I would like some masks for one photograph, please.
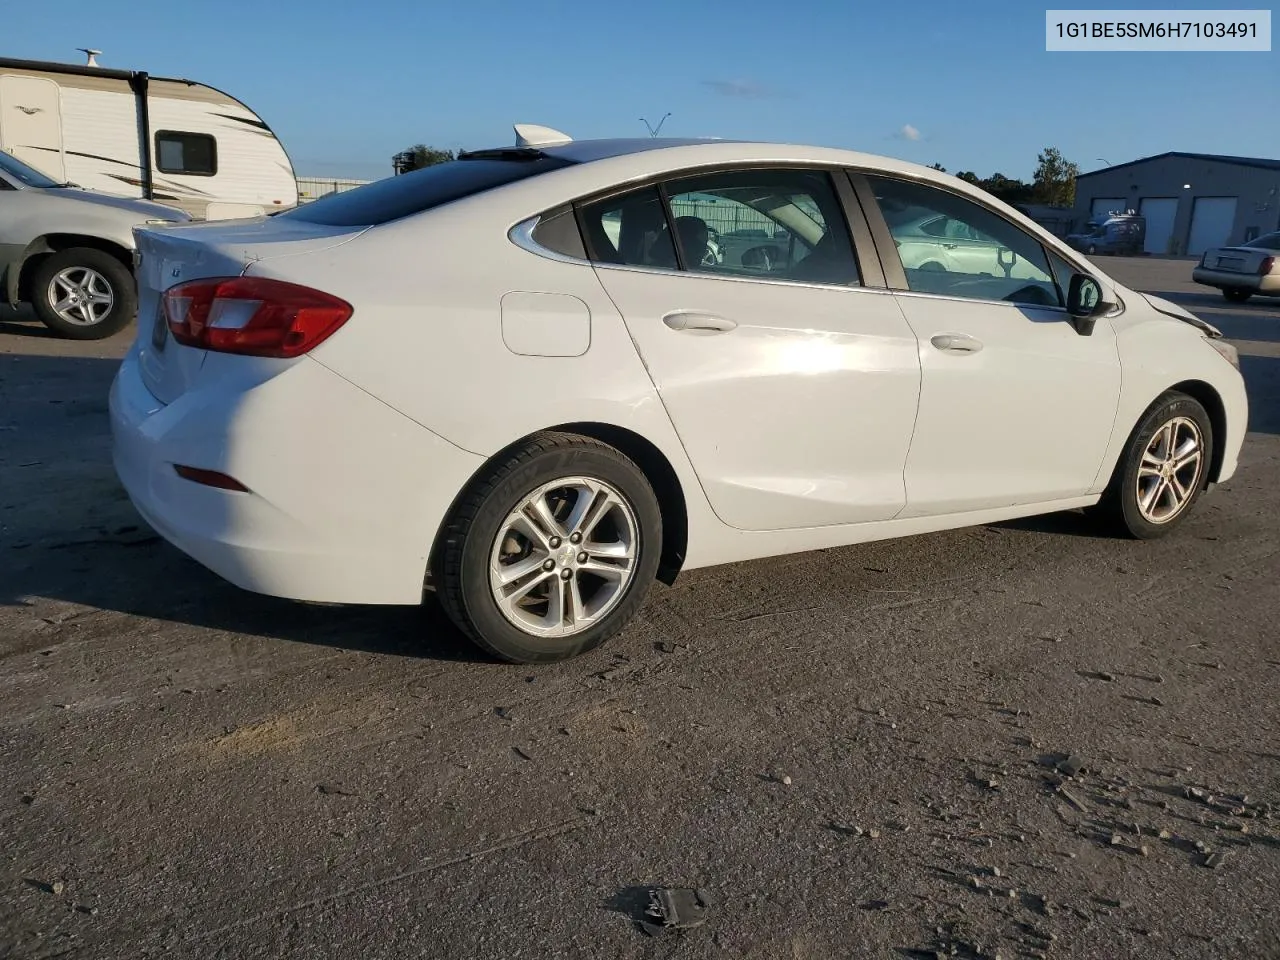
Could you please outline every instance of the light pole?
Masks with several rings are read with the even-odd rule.
[[[1094,159],[1103,163],[1108,167],[1112,165],[1111,163],[1104,158],[1099,157]]]
[[[648,130],[651,137],[656,138],[667,118],[672,115],[669,111],[660,119],[656,126],[650,124],[648,120],[644,118],[640,118]]]

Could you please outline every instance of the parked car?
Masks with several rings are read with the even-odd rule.
[[[137,230],[143,324],[110,390],[115,469],[140,513],[169,541],[236,585],[276,596],[337,603],[418,603],[429,588],[464,633],[495,655],[520,663],[561,659],[601,645],[635,614],[655,577],[670,584],[681,570],[1086,507],[1130,537],[1161,537],[1183,522],[1206,487],[1233,476],[1247,423],[1247,400],[1235,349],[1210,325],[1165,300],[1127,289],[1015,210],[973,186],[923,166],[842,150],[722,141],[574,141],[555,131],[517,127],[517,146],[476,152],[260,220]],[[795,251],[767,268],[707,260],[698,224],[674,225],[670,211],[693,194],[744,205],[789,231]],[[914,242],[914,223],[885,218],[884,210],[911,207],[951,218],[1016,255],[1022,276],[959,263],[950,274],[906,268],[894,242]]]
[[[187,222],[191,218],[180,210],[154,203],[116,197],[77,188],[74,184],[56,182],[5,152],[0,150],[0,289],[11,306],[30,301],[40,321],[63,337],[86,340],[107,337],[123,328],[135,316],[137,297],[132,265],[134,249],[132,227]]]
[[[1145,216],[1131,214],[1114,214],[1089,221],[1088,228],[1084,233],[1067,235],[1066,241],[1072,248],[1088,254],[1135,255],[1141,254],[1145,248]]]
[[[881,208],[893,234],[904,269],[910,274],[917,271],[929,274],[947,273],[962,277],[983,276],[1034,279],[1039,269],[1035,264],[1019,260],[1015,251],[963,219],[914,206],[883,202]],[[915,285],[928,284],[933,292],[940,292],[950,284],[950,278],[913,277]]]
[[[1206,251],[1191,274],[1195,282],[1220,289],[1227,300],[1238,303],[1245,302],[1255,295],[1280,296],[1280,232],[1274,232],[1234,247],[1214,248]]]

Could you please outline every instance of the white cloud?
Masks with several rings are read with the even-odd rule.
[[[908,123],[903,125],[894,135],[896,138],[911,141],[918,141],[922,139],[922,135],[919,129]]]

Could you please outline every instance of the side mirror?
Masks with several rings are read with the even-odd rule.
[[[1071,277],[1067,298],[1067,309],[1079,334],[1087,336],[1091,334],[1094,328],[1097,314],[1104,312],[1107,306],[1103,301],[1101,288],[1095,279],[1085,274],[1076,273]]]

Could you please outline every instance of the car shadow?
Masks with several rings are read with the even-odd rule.
[[[456,629],[430,593],[422,606],[333,606],[296,602],[253,594],[232,586],[154,535],[137,514],[117,480],[111,462],[106,398],[119,361],[85,357],[12,354],[0,357],[0,474],[6,482],[0,486],[0,606],[31,609],[34,618],[79,616],[78,606],[222,631],[402,657],[487,662],[488,658]],[[1250,396],[1250,431],[1280,435],[1280,357],[1247,355],[1241,361]],[[1010,521],[997,526],[1062,536],[1096,537],[1103,535],[1085,514],[1073,511]],[[49,610],[47,601],[68,605],[67,611]]]
[[[40,322],[29,308],[22,307],[15,310],[7,306],[0,306],[0,336],[7,335],[22,337],[51,338],[55,336],[54,332]]]

